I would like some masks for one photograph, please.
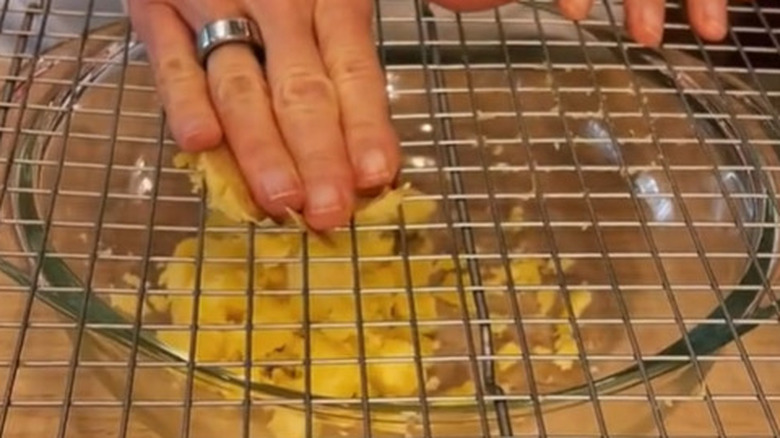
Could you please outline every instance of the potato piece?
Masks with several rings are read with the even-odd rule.
[[[246,239],[241,236],[229,236],[225,237],[211,236],[204,236],[203,241],[203,254],[198,258],[198,240],[194,238],[189,238],[180,242],[174,250],[173,257],[192,260],[170,262],[165,265],[159,277],[159,283],[169,289],[193,289],[195,284],[195,272],[200,262],[202,283],[201,287],[205,289],[225,289],[229,287],[235,290],[246,290],[246,277],[235,276],[230,270],[246,270],[246,262],[247,248]],[[215,288],[209,288],[206,284],[213,284]]]
[[[558,355],[577,355],[579,351],[576,343],[570,335],[559,335],[559,338],[554,341],[554,353]],[[571,370],[574,364],[574,360],[570,358],[562,358],[556,360],[553,362],[557,367],[563,371]]]
[[[222,330],[206,329],[197,331],[195,359],[201,362],[213,362],[240,361],[242,357],[241,351],[244,349],[237,350],[237,339],[243,338],[244,334],[243,331],[233,330]],[[165,330],[158,332],[157,337],[159,340],[173,349],[179,351],[184,357],[188,357],[190,349],[190,341],[192,332],[188,330]]]
[[[195,271],[196,266],[194,261],[170,262],[165,264],[162,271],[159,276],[158,283],[167,289],[179,290],[190,290],[194,287]],[[178,243],[173,252],[172,257],[179,258],[193,258],[197,250],[198,243],[196,238],[187,238]]]
[[[575,317],[580,317],[584,312],[590,305],[592,301],[592,295],[590,291],[586,290],[575,290],[570,292],[570,298]]]
[[[255,325],[270,324],[290,324],[302,321],[302,309],[299,297],[256,295],[253,300],[253,321]]]
[[[235,227],[240,227],[242,224],[239,222],[234,221],[229,218],[223,213],[217,210],[209,210],[206,215],[205,226],[206,229],[220,228]]]
[[[559,260],[560,262],[561,269],[564,274],[570,273],[569,272],[574,265],[575,261],[571,259],[563,258]],[[556,265],[553,259],[548,260],[543,269],[543,273],[550,275],[555,275],[557,271]]]
[[[433,320],[438,316],[436,304],[436,300],[432,293],[424,292],[412,292],[415,308],[416,318],[418,321]],[[411,311],[408,297],[406,293],[394,294],[392,305],[395,319],[402,320],[411,320]],[[421,326],[420,329],[424,331],[429,326]]]
[[[360,394],[360,372],[357,364],[334,364],[318,362],[322,359],[347,359],[356,357],[356,353],[349,343],[340,343],[334,342],[317,331],[312,331],[311,336],[311,354],[312,364],[310,370],[312,391],[315,395],[334,397],[354,397]]]
[[[539,313],[542,315],[549,315],[556,303],[558,295],[556,290],[540,290],[535,293],[536,302],[539,308]]]
[[[343,344],[348,345],[351,351],[357,351],[356,345],[357,333],[356,328],[321,328],[316,331],[321,334],[330,341]]]
[[[127,285],[133,288],[137,288],[137,289],[141,287],[141,279],[138,275],[127,272],[122,275],[122,281]]]
[[[519,345],[515,342],[507,342],[498,349],[496,356],[516,356],[521,355],[522,351]],[[519,359],[513,358],[506,358],[504,359],[497,359],[498,364],[497,367],[500,372],[505,372],[509,370],[515,366],[519,363]]]
[[[352,288],[353,269],[351,261],[337,261],[321,260],[325,258],[348,258],[351,253],[349,235],[345,233],[340,233],[329,239],[319,238],[310,238],[308,242],[308,288],[313,289],[347,289]],[[287,267],[287,276],[290,288],[300,290],[303,286],[303,263],[289,263]],[[297,255],[298,259],[302,259],[302,250]]]
[[[476,391],[475,386],[473,381],[470,377],[469,380],[467,380],[460,385],[448,389],[443,393],[448,396],[472,396],[476,395]]]
[[[134,320],[135,318],[139,295],[135,294],[110,294],[108,297],[108,301],[111,307],[125,317]],[[145,304],[142,310],[142,318],[147,314],[147,307]]]
[[[254,274],[254,289],[267,290],[272,290],[285,289],[287,284],[287,271],[285,266],[274,266],[270,267],[256,266]]]
[[[329,261],[319,259],[311,259],[308,265],[308,288],[311,290],[340,290],[344,291],[353,289],[353,268],[351,262]],[[300,264],[288,264],[287,276],[290,288],[295,289],[302,290],[303,286],[303,266]],[[321,300],[325,301],[326,297]]]
[[[132,293],[134,294],[112,294],[108,295],[108,301],[111,306],[126,317],[131,319],[135,318],[138,301],[140,294]],[[146,319],[149,314],[156,313],[160,314],[168,312],[171,304],[167,296],[159,294],[151,294],[147,292],[142,309],[142,320]]]
[[[222,331],[221,340],[223,343],[220,359],[218,360],[225,362],[244,362],[246,350],[246,346],[247,330],[234,330]],[[245,365],[236,367],[228,367],[227,370],[243,378]],[[198,342],[198,348],[201,348],[201,342],[206,342],[199,337]]]
[[[360,270],[360,283],[362,289],[389,289],[398,288],[403,282],[403,275],[402,268],[398,262],[392,261],[365,261],[359,264]]]
[[[402,204],[402,207],[404,215],[404,220],[406,224],[424,224],[432,221],[438,208],[435,201],[431,200],[416,200],[412,201],[407,201]],[[407,196],[415,195],[422,195],[422,192],[409,188],[405,190]]]
[[[303,412],[297,411],[287,408],[273,408],[273,415],[267,425],[268,428],[274,438],[306,438],[306,424]],[[321,427],[319,423],[316,419],[312,419],[312,425],[311,438],[318,438],[321,432]]]
[[[158,340],[172,349],[178,351],[182,356],[187,357],[190,349],[190,331],[186,330],[159,330],[156,336]]]
[[[411,286],[414,288],[418,287],[431,286],[433,277],[438,273],[444,272],[440,264],[433,260],[411,260],[409,263],[410,274],[412,282]]]
[[[554,330],[553,353],[557,355],[575,355],[579,353],[578,347],[572,335],[572,330],[571,326],[565,323],[560,324],[556,324]],[[574,361],[572,358],[561,358],[552,362],[563,371],[569,370],[573,367]]]
[[[294,302],[287,297],[263,296],[255,296],[253,302],[253,322],[256,328],[253,335],[252,354],[254,359],[271,358],[277,350],[287,349],[289,353],[298,340],[295,328],[267,328],[271,324],[294,324],[301,321],[301,308],[299,304]]]
[[[331,294],[311,294],[309,300],[309,317],[312,322],[351,322],[355,320],[354,311],[354,300],[350,292],[345,293]],[[292,300],[301,303],[303,298],[301,297],[293,297]]]
[[[350,233],[335,233],[325,237],[313,237],[309,239],[308,256],[308,285],[310,289],[349,289],[353,288],[354,271],[352,257],[352,245]],[[361,231],[357,233],[358,253],[359,258],[370,256],[387,256],[392,254],[394,242],[392,236],[386,233]],[[396,278],[379,277],[373,273],[371,267],[380,266],[372,261],[367,269],[360,268],[366,281],[376,287],[394,287]],[[287,276],[290,288],[302,288],[303,268],[302,263],[289,263],[287,267]],[[338,258],[344,261],[322,260],[326,258]],[[297,257],[302,259],[302,253],[298,252]],[[382,283],[389,283],[389,286],[381,286]]]
[[[435,298],[446,304],[453,307],[460,307],[460,297],[459,292],[452,290],[454,291],[448,291],[438,292],[435,294]],[[470,304],[467,304],[470,308],[470,312],[474,306]],[[467,303],[469,299],[467,294]]]
[[[422,201],[404,202],[404,198],[410,196],[419,195],[422,193],[412,188],[408,183],[406,185],[398,189],[385,192],[384,194],[377,198],[366,202],[365,199],[358,207],[355,216],[355,223],[362,225],[383,225],[398,224],[400,220],[399,207],[403,208],[404,217],[405,223],[416,223],[427,222],[434,214],[436,210],[435,202],[431,201]]]
[[[174,165],[181,168],[185,167],[197,172],[197,176],[192,180],[196,190],[204,186],[208,188],[207,197],[207,202],[210,209],[220,211],[230,220],[237,222],[259,222],[265,219],[266,215],[257,207],[251,194],[248,189],[233,155],[226,144],[213,149],[196,153],[181,153],[174,157]]]
[[[199,304],[199,315],[198,319],[200,323],[216,323],[228,321],[241,322],[246,319],[247,297],[240,291],[246,288],[246,272],[242,269],[220,269],[214,266],[208,267],[204,266],[200,288],[201,294],[198,300]],[[184,296],[178,295],[170,297],[171,305],[171,313],[175,323],[191,323],[193,319],[194,296]]]
[[[300,245],[300,235],[276,233],[265,233],[261,231],[257,231],[254,240],[254,249],[255,259],[259,261],[269,258],[285,258],[290,257],[296,253]]]
[[[205,236],[203,243],[203,255],[201,263],[200,302],[200,323],[218,323],[228,321],[240,322],[245,320],[247,303],[246,291],[249,286],[247,276],[246,258],[248,247],[245,236],[231,236]],[[166,264],[159,278],[159,283],[168,289],[191,290],[195,289],[196,261],[188,262],[173,262]],[[175,296],[170,297],[172,318],[177,323],[192,323],[193,296]],[[189,258],[194,256],[197,251],[198,243],[196,239],[186,239],[176,246],[173,257]],[[262,270],[255,273],[256,283],[268,284]]]
[[[305,381],[302,374],[285,369],[279,368],[274,368],[271,372],[270,378],[268,379],[270,383],[291,390],[301,392],[305,392]]]
[[[226,308],[222,302],[224,297],[206,296],[201,296],[198,301],[199,306],[198,317],[199,324],[222,324],[229,320]],[[170,313],[172,322],[177,325],[192,324],[194,319],[194,298],[190,296],[173,296],[171,299]],[[240,320],[234,321],[239,322]]]
[[[311,387],[314,394],[327,397],[350,398],[359,396],[361,392],[360,381],[360,373],[358,365],[348,364],[318,364],[314,363],[311,368]]]
[[[389,396],[401,396],[413,394],[417,389],[417,374],[414,360],[409,359],[403,362],[383,363],[376,363],[368,365],[368,373],[372,386],[376,388],[380,395]],[[391,358],[414,358],[414,352],[412,344],[408,341],[392,338],[384,338],[380,348],[374,352],[378,357]],[[423,381],[427,380],[427,376],[423,375]]]
[[[579,352],[578,347],[573,337],[573,330],[570,324],[566,323],[556,324],[554,331],[554,353],[562,355],[575,355]],[[578,291],[571,291],[569,295],[574,313],[575,318],[581,316],[589,306],[592,300],[592,295],[590,291],[584,290]],[[562,370],[565,371],[572,369],[574,362],[572,359],[560,359],[553,362]],[[568,310],[565,308],[560,311],[560,317],[564,318],[568,318]]]
[[[521,259],[519,260],[513,260],[510,265],[514,283],[520,285],[542,285],[542,271],[544,264],[541,260],[533,259]]]
[[[362,293],[360,296],[362,308],[363,321],[392,321],[397,319],[394,314],[393,304],[394,294],[390,293]]]
[[[269,329],[267,330],[255,330],[253,334],[252,343],[252,355],[254,360],[270,359],[276,356],[275,353],[288,347],[292,347],[297,340],[297,338],[294,331],[289,329]],[[242,352],[246,349],[242,344],[241,348]]]

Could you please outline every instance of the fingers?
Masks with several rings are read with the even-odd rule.
[[[513,0],[428,0],[432,3],[434,3],[453,11],[462,12],[468,12],[484,10],[504,5],[511,2]]]
[[[626,25],[629,33],[638,43],[650,46],[659,46],[662,40],[665,18],[665,0],[625,0],[625,13]],[[695,2],[703,0],[692,0]]]
[[[268,214],[277,218],[285,216],[288,209],[299,210],[303,207],[303,188],[292,160],[284,145],[273,114],[267,84],[261,67],[255,55],[249,46],[242,44],[229,44],[218,48],[209,55],[206,71],[210,99],[223,129],[227,143],[233,153],[256,203]],[[234,3],[221,0],[202,0],[194,2],[183,2],[179,4],[180,12],[186,19],[192,29],[199,29],[208,23],[222,18],[241,17],[246,14]]]
[[[173,137],[184,150],[195,151],[217,146],[222,138],[221,128],[208,96],[208,90],[205,74],[198,63],[192,40],[191,32],[177,13],[167,4],[148,1],[132,1],[130,5],[131,18],[134,26],[140,37],[146,44],[152,69],[155,75],[158,93],[165,109],[168,121]]]
[[[400,155],[397,136],[391,124],[385,87],[385,81],[373,41],[371,30],[371,4],[369,0],[327,0],[318,2],[315,12],[315,24],[318,41],[324,62],[335,85],[341,107],[342,123],[357,188],[367,190],[388,186],[392,183],[399,167]]]
[[[217,110],[226,134],[227,139],[256,202],[270,215],[278,218],[286,215],[286,209],[300,210],[303,205],[303,188],[300,182],[293,162],[286,149],[276,126],[266,83],[260,66],[251,48],[244,45],[226,45],[213,52],[208,61],[208,76],[212,99]]]
[[[306,11],[313,11],[311,0],[286,1],[251,2],[247,3],[264,34],[267,58],[267,72],[271,90],[274,111],[285,142],[295,161],[306,192],[304,216],[310,227],[321,230],[347,224],[352,214],[354,202],[354,187],[352,171],[346,149],[340,123],[339,104],[337,93],[326,73],[312,31],[314,18]]]
[[[567,18],[573,20],[582,20],[586,18],[593,4],[593,0],[558,0],[558,6],[562,14]]]
[[[688,0],[687,4],[689,20],[694,30],[704,39],[710,41],[721,41],[726,35],[728,27],[727,0]]]

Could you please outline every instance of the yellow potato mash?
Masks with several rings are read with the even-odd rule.
[[[333,232],[325,235],[309,233],[305,249],[302,232],[272,233],[258,228],[251,246],[248,233],[204,233],[202,244],[193,236],[180,241],[171,255],[177,260],[163,264],[156,282],[170,293],[165,306],[172,324],[187,327],[179,330],[159,330],[159,339],[186,356],[190,347],[190,335],[197,333],[195,357],[198,362],[244,362],[248,356],[245,325],[252,322],[251,346],[252,380],[300,391],[309,390],[317,396],[348,398],[359,396],[365,389],[372,396],[406,396],[416,394],[420,380],[439,393],[454,395],[473,393],[473,382],[460,380],[447,385],[436,373],[434,362],[415,363],[416,349],[424,357],[435,356],[441,347],[437,325],[424,323],[457,318],[461,301],[454,261],[450,259],[410,258],[400,255],[397,231],[359,229],[371,225],[398,225],[403,214],[404,223],[425,223],[431,221],[438,210],[435,201],[408,201],[408,197],[421,194],[408,185],[360,203],[354,220],[359,227],[352,236],[349,232]],[[192,180],[196,191],[208,186],[209,225],[263,221],[265,216],[256,207],[229,151],[224,148],[197,154],[180,154],[175,160],[176,165],[197,171]],[[539,314],[565,317],[558,292],[542,285],[551,268],[547,260],[529,258],[511,261],[510,272],[515,285],[540,286],[538,291],[532,291]],[[535,350],[576,353],[569,325],[551,326],[549,345],[533,345]],[[508,280],[505,268],[485,268],[484,277],[487,284],[505,285]],[[590,303],[590,294],[583,290],[570,295],[578,317]],[[514,340],[505,340],[497,346],[497,356],[523,354]],[[368,388],[361,388],[358,335],[362,333]],[[421,247],[434,248],[425,230],[417,230],[411,238]],[[122,311],[135,313],[135,306],[120,298],[113,304]],[[499,373],[509,372],[517,360],[498,360]],[[412,312],[417,317],[419,338],[412,337]],[[451,291],[426,291],[424,287],[451,286]],[[498,337],[511,326],[497,324],[494,333]],[[472,294],[464,293],[469,310],[474,315]],[[194,318],[196,285],[200,291],[197,301],[197,322]],[[560,361],[561,369],[571,368],[571,361]],[[310,388],[305,387],[307,368],[310,373]],[[276,413],[273,420],[282,423],[283,413]],[[308,300],[308,315],[304,315],[304,295]],[[254,291],[250,310],[247,290]],[[469,279],[465,274],[460,283],[468,287]],[[491,296],[502,297],[506,292],[490,292]],[[309,262],[305,267],[300,261],[305,254]],[[358,312],[365,324],[358,328]],[[273,364],[286,359],[291,365]],[[238,368],[237,377],[243,376],[243,369]]]

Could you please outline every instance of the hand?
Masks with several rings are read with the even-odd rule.
[[[160,96],[174,137],[183,150],[198,151],[217,146],[224,139],[231,148],[255,200],[264,211],[275,217],[284,217],[287,208],[302,212],[310,227],[322,230],[346,224],[353,213],[355,192],[365,190],[375,190],[393,182],[399,167],[400,156],[397,138],[390,121],[384,79],[372,37],[372,0],[129,0],[131,20],[140,38],[146,45]],[[197,61],[193,35],[208,22],[237,16],[255,20],[262,34],[267,62],[261,67],[249,46],[241,44],[224,45],[210,54],[205,70]]]
[[[639,43],[650,46],[657,46],[661,44],[663,37],[663,30],[665,19],[665,6],[666,0],[625,0],[624,6],[626,27],[630,35]],[[694,31],[702,38],[709,41],[720,41],[726,36],[728,29],[727,0],[686,0],[688,19]],[[586,17],[593,4],[593,0],[558,0],[559,6],[564,16],[573,20],[580,20]]]
[[[665,20],[665,0],[624,0],[626,26],[630,35],[639,43],[650,46],[657,46],[661,43],[663,36],[663,27]],[[692,27],[699,36],[708,41],[719,41],[725,37],[728,29],[727,0],[687,0],[688,17]],[[450,9],[461,11],[469,11],[485,9],[507,3],[511,0],[430,0],[433,2]],[[571,20],[580,20],[585,19],[596,0],[558,0],[558,5],[563,15]]]

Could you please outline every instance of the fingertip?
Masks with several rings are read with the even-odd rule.
[[[694,30],[702,39],[712,42],[717,42],[723,40],[726,36],[728,32],[728,21],[727,2],[724,0],[699,0],[695,1],[689,0],[688,4],[689,10],[689,20]]]
[[[636,0],[626,2],[626,22],[629,33],[634,40],[640,44],[650,47],[657,47],[661,45],[663,39],[665,16],[665,2],[662,0]]]
[[[390,185],[397,174],[400,163],[400,153],[395,135],[372,143],[370,147],[359,149],[360,153],[353,165],[355,169],[356,179],[356,186],[358,190],[369,190]]]
[[[307,188],[307,194],[306,205],[304,211],[304,216],[307,223],[311,228],[317,231],[326,231],[334,228],[348,225],[353,213],[354,205],[354,191],[347,188],[336,182],[322,182],[317,184],[313,184]]]
[[[266,214],[280,224],[283,220],[289,217],[289,211],[298,212],[303,211],[303,206],[305,202],[305,198],[302,192],[298,194],[292,194],[287,198],[268,203],[263,201],[255,200],[265,214]]]
[[[659,47],[663,40],[663,25],[651,25],[649,24],[635,29],[632,33],[632,37],[640,44],[647,47]]]
[[[727,26],[715,26],[709,25],[696,30],[701,38],[709,42],[719,42],[723,41],[726,37],[728,32]]]
[[[563,16],[571,20],[577,21],[586,19],[592,6],[592,0],[558,0],[558,6]]]
[[[726,38],[728,31],[728,19],[724,11],[723,15],[714,17],[710,19],[699,19],[697,24],[694,20],[693,25],[695,30],[702,39],[711,42],[719,42]]]
[[[275,178],[274,174],[266,177],[261,177],[259,182],[252,183],[252,191],[254,195],[255,201],[269,216],[279,219],[286,217],[289,210],[298,211],[303,210],[305,203],[305,197],[303,188],[297,181],[293,182],[289,185],[282,186],[275,190],[269,187],[268,180]]]
[[[189,152],[198,152],[215,147],[221,143],[223,136],[221,127],[215,119],[206,117],[200,118],[191,118],[173,128],[180,148]]]
[[[505,5],[511,2],[513,0],[429,0],[430,2],[456,12],[471,12],[485,10]]]

